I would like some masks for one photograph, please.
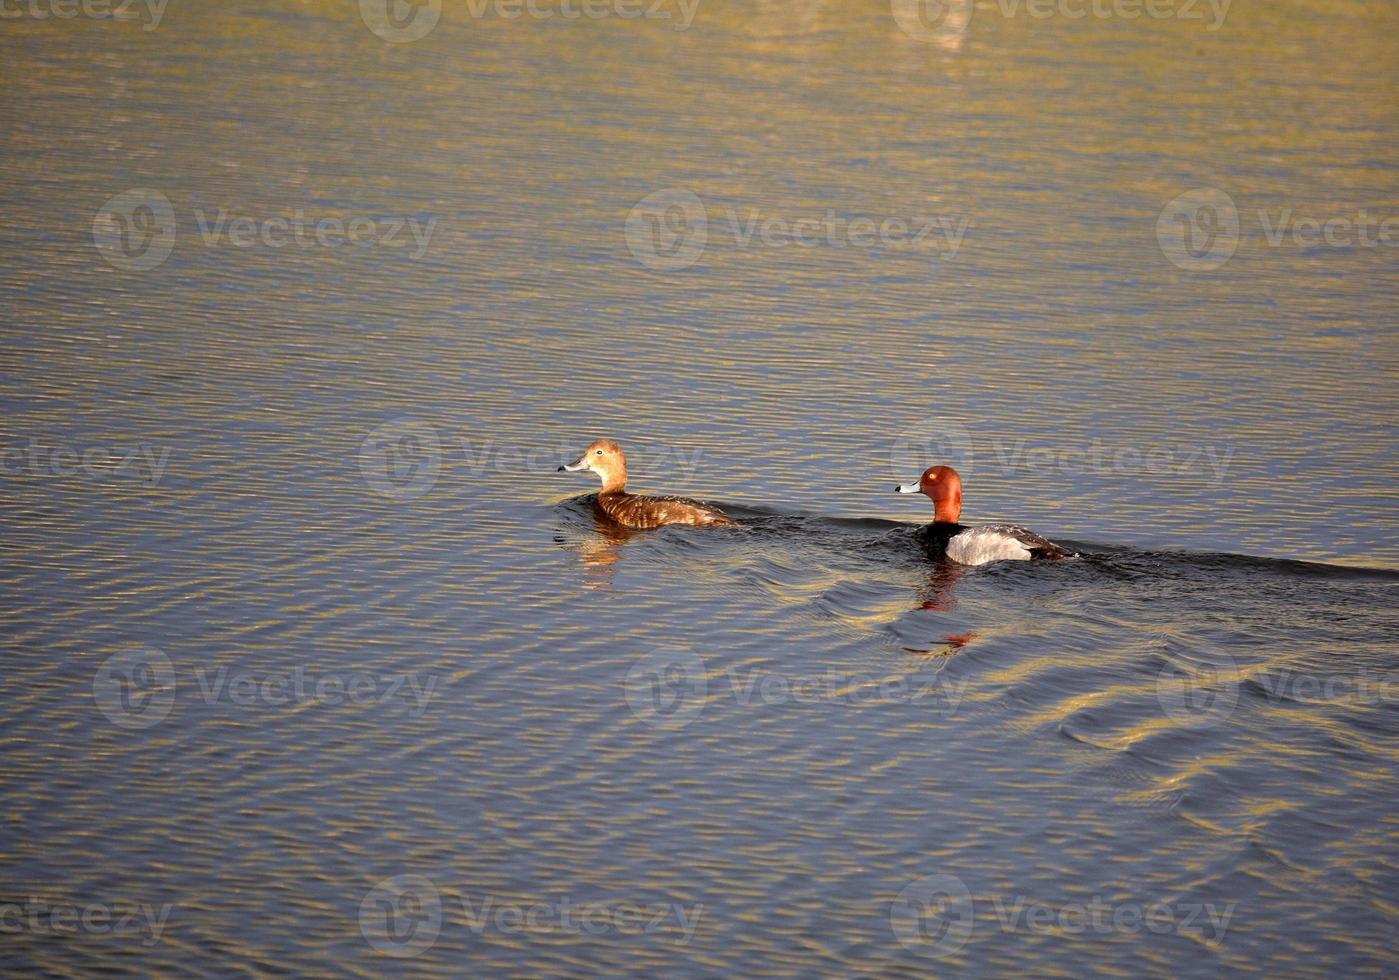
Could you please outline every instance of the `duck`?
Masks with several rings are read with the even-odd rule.
[[[686,497],[637,495],[626,492],[627,472],[625,455],[621,446],[610,439],[599,439],[590,444],[575,462],[558,466],[558,472],[590,471],[599,477],[602,485],[597,497],[597,507],[612,521],[627,528],[650,529],[668,525],[683,525],[707,527],[736,527],[737,523],[719,510]]]
[[[935,507],[934,521],[923,529],[922,533],[931,553],[962,565],[975,566],[1002,560],[1056,560],[1072,556],[1069,551],[1041,536],[1020,526],[1005,524],[966,526],[959,523],[962,503],[962,487],[960,475],[951,466],[935,465],[925,470],[917,482],[895,486],[896,493],[923,493],[931,499]]]

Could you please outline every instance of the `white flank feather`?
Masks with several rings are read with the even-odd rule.
[[[1028,560],[1032,558],[1030,548],[1018,539],[1001,531],[977,528],[972,528],[957,534],[948,541],[946,552],[948,558],[958,563],[972,566],[999,560]]]

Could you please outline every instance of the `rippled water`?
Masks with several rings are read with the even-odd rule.
[[[1395,7],[1351,2],[1235,4],[1215,19],[1037,16],[995,0],[966,22],[904,24],[883,3],[699,3],[692,18],[510,18],[452,3],[420,41],[385,43],[347,3],[170,4],[157,22],[16,17],[3,21],[3,435],[0,960],[10,971],[574,975],[1330,975],[1393,973],[1399,902],[1396,777],[1399,538],[1395,533],[1396,247],[1340,234],[1299,244],[1296,224],[1397,216]],[[916,537],[930,505],[889,493],[935,461],[963,472],[967,521],[1017,520],[1083,553],[1071,561],[959,569],[928,561]],[[738,517],[739,529],[622,534],[596,523],[589,480],[553,469],[599,435],[625,443],[636,489],[698,495]],[[363,247],[290,226],[358,220]]]

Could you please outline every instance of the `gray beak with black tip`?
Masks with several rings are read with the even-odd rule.
[[[557,472],[577,472],[588,468],[588,462],[586,456],[580,458],[575,463],[562,465],[557,468]]]
[[[919,481],[907,484],[897,485],[894,492],[908,494],[921,492],[921,487]]]

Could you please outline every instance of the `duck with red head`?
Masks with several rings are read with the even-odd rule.
[[[916,484],[903,485],[896,487],[896,492],[907,493],[921,492],[926,495],[933,501],[935,508],[934,522],[956,523],[960,518],[962,499],[962,488],[960,476],[951,466],[937,465],[926,469]]]
[[[671,524],[698,526],[736,526],[734,521],[718,510],[688,498],[673,496],[647,496],[628,493],[626,460],[621,446],[612,440],[600,439],[589,445],[575,463],[558,466],[558,472],[591,471],[600,478],[602,485],[597,497],[597,506],[607,518],[627,528],[648,529]]]
[[[935,504],[934,521],[922,530],[930,553],[964,565],[978,565],[999,560],[1058,559],[1070,556],[1068,551],[1037,534],[1019,526],[1002,524],[968,527],[960,524],[962,501],[962,484],[959,474],[951,466],[937,465],[925,470],[917,482],[896,486],[895,493],[924,493]]]

